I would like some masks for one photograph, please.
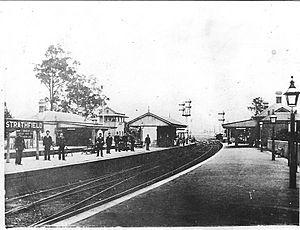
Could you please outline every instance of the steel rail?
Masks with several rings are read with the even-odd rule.
[[[142,165],[141,165],[128,169],[124,170],[114,173],[110,174],[106,176],[102,176],[97,179],[95,179],[86,183],[80,185],[64,191],[59,193],[54,194],[49,196],[33,202],[27,205],[12,209],[6,212],[5,211],[5,215],[13,214],[37,205],[45,202],[52,199],[66,195],[68,195],[70,191],[71,192],[83,187],[87,186],[91,184],[117,175],[122,173],[126,172],[142,167]],[[35,193],[34,195],[36,195]]]
[[[116,194],[113,195],[102,200],[75,210],[67,212],[72,209],[66,209],[34,224],[29,227],[39,227],[55,223],[62,220],[67,218],[78,214],[91,209],[92,208],[102,205],[108,202],[121,197],[130,193],[134,191],[136,191],[149,185],[166,178],[179,172],[188,167],[194,162],[200,160],[198,159],[202,158],[208,154],[215,148],[215,150],[219,150],[219,146],[212,145],[205,153],[204,153],[200,156],[177,168],[157,177],[145,182],[141,184]],[[160,166],[156,166],[151,169],[153,169]],[[79,202],[80,204],[85,203],[83,202]]]
[[[150,171],[156,168],[160,167],[161,166],[156,166],[149,169],[147,169],[135,175],[125,179],[103,190],[81,201],[73,205],[69,206],[62,210],[46,218],[31,225],[28,227],[35,227],[43,223],[64,215],[64,213],[68,213],[69,210],[73,210],[82,204],[93,199],[94,198],[104,193],[105,192],[110,190],[114,188],[119,185],[124,183],[131,179],[132,179],[143,173]]]

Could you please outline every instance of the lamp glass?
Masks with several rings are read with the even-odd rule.
[[[276,123],[277,117],[275,116],[270,116],[270,121],[272,124]]]
[[[297,105],[298,98],[298,94],[287,94],[286,96],[287,100],[287,104],[292,107]]]

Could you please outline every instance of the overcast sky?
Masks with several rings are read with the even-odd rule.
[[[251,113],[247,109],[254,97],[260,96],[271,104],[275,103],[275,91],[280,90],[285,92],[289,85],[290,75],[294,76],[296,87],[300,88],[300,32],[299,28],[300,16],[300,2],[83,2],[0,2],[0,72],[4,79],[2,95],[14,117],[27,117],[38,112],[38,100],[48,95],[45,87],[40,84],[33,71],[34,65],[41,62],[49,45],[61,44],[64,49],[70,52],[72,57],[81,62],[80,71],[86,75],[95,75],[104,86],[104,93],[111,98],[109,104],[112,108],[129,116],[129,120],[146,112],[149,105],[150,111],[158,115],[169,116],[183,122],[184,120],[179,111],[179,103],[187,99],[192,99],[192,128],[194,132],[205,129],[219,129],[218,112],[226,111],[226,122],[251,118]]]

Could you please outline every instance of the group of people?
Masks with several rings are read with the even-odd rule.
[[[113,138],[109,132],[105,140],[100,132],[98,136],[95,140],[95,144],[92,149],[92,153],[96,151],[97,155],[103,157],[104,144],[106,144],[106,153],[111,154],[110,150],[112,149],[112,144],[114,140],[114,147],[116,152],[119,152],[123,150],[128,151],[129,149],[134,152],[135,140],[133,135],[126,134],[122,136],[120,136],[117,131]],[[23,137],[18,134],[15,140],[16,157],[15,164],[18,165],[22,165],[21,163],[23,150],[25,149],[25,142]],[[44,153],[44,160],[50,161],[51,148],[53,148],[54,144],[49,130],[46,131],[46,136],[43,137]],[[64,133],[60,133],[57,139],[56,145],[59,147],[58,152],[58,156],[59,160],[66,160],[65,157],[66,140],[63,134]],[[150,150],[149,146],[150,146],[151,141],[148,133],[145,139],[146,150]],[[93,145],[90,138],[89,145]],[[128,142],[131,144],[129,148]]]
[[[50,135],[50,131],[48,130],[46,131],[46,135],[43,139],[44,151],[44,160],[50,160],[50,150],[52,146],[53,148],[54,142],[52,141],[52,137]],[[56,145],[59,146],[58,152],[59,160],[66,160],[65,158],[65,154],[66,140],[63,134],[64,133],[60,133],[60,135],[58,136]]]
[[[15,135],[17,135],[15,140],[14,147],[16,151],[16,155],[15,162],[16,165],[22,165],[21,161],[22,161],[23,150],[25,149],[25,142],[23,137],[18,133]],[[53,145],[52,137],[50,135],[50,131],[48,130],[46,131],[46,135],[43,139],[44,151],[44,160],[49,160],[50,162],[50,150]],[[66,140],[62,133],[61,132],[59,136],[57,139],[57,146],[59,146],[58,152],[59,160],[65,160],[65,154]]]
[[[94,149],[93,147],[92,152],[96,151],[97,152],[97,156],[99,156],[99,152],[102,158],[103,156],[104,143],[105,145],[106,143],[106,152],[107,154],[111,154],[110,150],[112,149],[112,144],[114,140],[114,144],[115,152],[119,152],[125,150],[123,151],[128,151],[129,149],[132,151],[136,151],[134,150],[135,144],[135,139],[133,135],[130,135],[126,134],[122,136],[121,137],[117,131],[113,138],[109,132],[107,137],[105,141],[104,142],[104,138],[100,132],[99,135],[96,139]]]

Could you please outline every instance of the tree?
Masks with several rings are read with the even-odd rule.
[[[253,112],[255,117],[257,115],[261,112],[267,108],[268,103],[264,101],[261,97],[257,97],[255,98],[254,98],[252,102],[252,106],[249,106],[248,109],[249,110]]]
[[[47,50],[45,54],[46,59],[41,62],[43,63],[35,65],[34,71],[36,72],[36,76],[41,82],[41,83],[45,85],[49,91],[50,110],[53,111],[54,109],[54,104],[57,104],[59,102],[60,98],[63,94],[66,83],[71,81],[76,72],[76,68],[79,64],[79,62],[74,60],[63,50],[59,44],[57,46],[51,45]]]
[[[74,60],[62,49],[60,45],[55,46],[50,45],[45,55],[46,59],[42,61],[42,64],[37,64],[34,70],[36,73],[36,77],[48,88],[50,97],[48,98],[50,102],[50,110],[52,111],[71,112],[76,114],[80,114],[87,117],[95,113],[95,109],[106,101],[100,96],[102,89],[99,85],[96,78],[88,77],[83,74],[79,74],[77,70],[79,63],[78,61]]]
[[[67,112],[71,112],[76,114],[80,114],[86,117],[91,116],[95,114],[97,108],[106,101],[100,96],[102,91],[98,83],[96,78],[90,77],[83,75],[76,74],[68,84],[67,84],[65,92],[67,93],[63,100],[61,102],[59,106],[59,111]]]

